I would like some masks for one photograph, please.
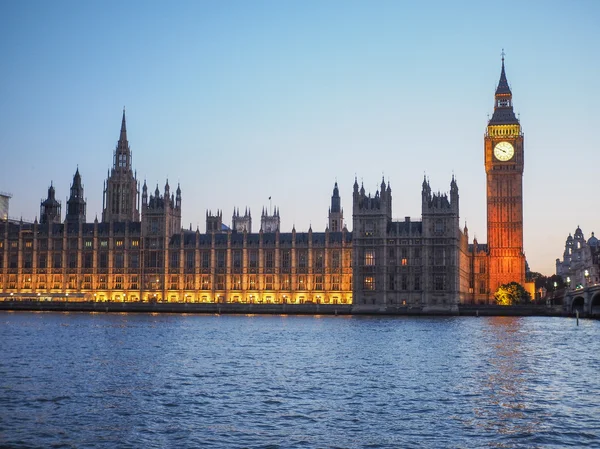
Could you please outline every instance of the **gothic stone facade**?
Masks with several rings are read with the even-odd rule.
[[[423,310],[454,310],[460,302],[490,302],[499,284],[514,281],[523,283],[525,268],[523,245],[522,179],[524,155],[522,130],[513,110],[511,92],[506,79],[503,59],[500,81],[496,90],[494,112],[486,130],[484,152],[487,181],[488,244],[468,243],[468,230],[459,228],[459,199],[457,182],[452,177],[449,194],[432,193],[428,180],[423,180],[421,220],[393,220],[391,187],[384,182],[374,196],[367,195],[355,180],[353,195],[353,233],[346,230],[337,182],[334,187],[326,232],[281,232],[279,207],[272,213],[263,207],[260,231],[253,234],[251,211],[234,210],[231,229],[223,224],[221,211],[206,216],[206,234],[181,228],[182,195],[180,187],[172,194],[167,180],[162,196],[157,186],[150,197],[145,181],[142,189],[141,204],[137,179],[133,170],[124,112],[112,166],[104,186],[102,222],[86,223],[86,207],[79,170],[75,173],[65,220],[61,221],[61,204],[55,198],[54,186],[50,186],[47,199],[41,203],[40,222],[26,223],[0,220],[0,297],[13,296],[34,298],[53,297],[118,301],[281,302],[353,303],[356,308],[419,308]]]
[[[353,287],[355,307],[364,309],[377,308],[418,308],[424,311],[456,310],[461,298],[461,287],[467,284],[468,272],[461,273],[460,261],[468,262],[466,240],[459,226],[459,199],[457,182],[453,178],[450,184],[450,194],[434,194],[427,179],[422,182],[422,220],[414,221],[408,217],[400,221],[392,220],[392,197],[390,184],[383,181],[374,196],[365,193],[364,187],[359,188],[355,179],[353,198],[353,264],[354,282]]]

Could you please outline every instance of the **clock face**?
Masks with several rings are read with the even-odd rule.
[[[499,142],[494,148],[494,156],[500,161],[508,161],[513,158],[514,154],[514,148],[512,144],[508,142],[504,141],[505,142]]]

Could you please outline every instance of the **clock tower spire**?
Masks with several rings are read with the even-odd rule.
[[[487,187],[487,229],[489,260],[489,294],[493,295],[500,285],[512,282],[525,283],[525,258],[523,248],[523,195],[522,182],[524,166],[524,138],[520,123],[513,111],[512,94],[506,75],[503,51],[500,79],[495,94],[494,113],[488,123],[484,139],[484,153]]]

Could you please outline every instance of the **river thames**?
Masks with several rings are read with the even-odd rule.
[[[495,448],[600,447],[600,322],[596,321],[542,317],[433,317],[429,318],[397,317],[176,315],[1,312],[0,317],[0,446],[16,448],[40,447],[69,448],[223,448],[236,447],[285,448],[408,448],[412,447]]]

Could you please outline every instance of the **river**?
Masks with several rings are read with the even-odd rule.
[[[0,446],[12,448],[44,447],[65,448],[326,448],[473,448],[600,447],[600,322],[596,321],[541,317],[408,317],[205,315],[0,312]]]

